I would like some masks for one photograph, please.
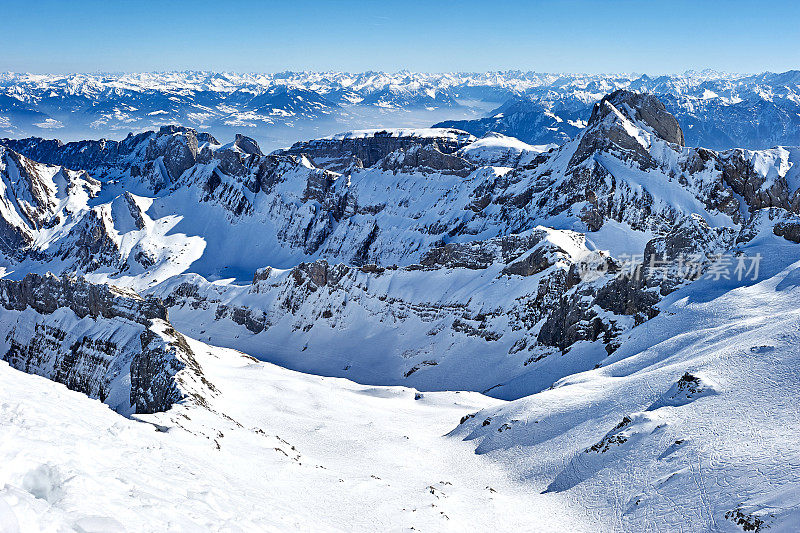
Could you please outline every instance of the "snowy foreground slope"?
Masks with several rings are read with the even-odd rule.
[[[431,530],[795,530],[798,526],[797,406],[797,281],[800,264],[800,149],[714,150],[688,147],[682,126],[656,97],[617,90],[594,105],[584,130],[561,146],[535,146],[497,133],[478,137],[454,128],[360,130],[303,142],[266,155],[255,140],[238,134],[229,144],[187,127],[169,126],[116,141],[61,142],[32,138],[0,141],[0,406],[5,412],[0,444],[3,527],[36,531],[41,520],[77,530],[252,529]]]
[[[796,378],[800,366],[798,297],[800,293],[800,262],[794,246],[769,235],[759,238],[750,251],[765,254],[764,279],[756,283],[702,280],[667,297],[659,316],[631,331],[619,350],[601,362],[600,368],[562,378],[549,390],[477,413],[449,435],[473,442],[478,453],[487,454],[548,493],[566,494],[588,508],[608,510],[607,517],[617,530],[724,531],[750,530],[795,531],[800,525],[800,473],[796,464],[800,451],[798,435],[800,387]]]
[[[412,389],[360,386],[344,380],[303,375],[250,359],[237,352],[211,347],[193,341],[189,344],[218,393],[206,406],[175,405],[169,412],[125,419],[98,402],[39,377],[21,374],[0,363],[0,529],[5,533],[17,531],[273,531],[482,530],[529,527],[531,504],[537,508],[537,523],[545,530],[559,530],[566,522],[589,532],[588,516],[559,495],[540,495],[486,458],[473,454],[471,445],[445,436],[465,413],[501,403],[471,392],[426,393],[417,400]]]

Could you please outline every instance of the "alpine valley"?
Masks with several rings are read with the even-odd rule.
[[[658,78],[642,76],[343,74],[226,75],[201,73],[63,76],[3,75],[0,79],[0,124],[11,138],[0,139],[0,531],[796,531],[800,524],[800,149],[775,144],[800,145],[800,74],[741,76],[705,72]],[[377,126],[275,145],[252,122],[298,126],[329,114],[332,126],[375,118]],[[149,131],[103,140],[48,141],[32,128],[62,127],[79,132]]]

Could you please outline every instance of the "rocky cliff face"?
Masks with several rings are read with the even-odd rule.
[[[173,330],[169,324],[165,307],[155,300],[141,297],[135,293],[109,286],[91,284],[81,278],[30,275],[18,282],[0,279],[0,313],[2,320],[0,351],[4,360],[17,369],[46,377],[105,402],[122,413],[150,413],[167,410],[174,403],[199,392],[181,386],[180,374],[185,373],[200,376],[202,372],[181,335]]]
[[[475,139],[464,131],[443,128],[430,130],[369,130],[350,132],[328,138],[296,143],[282,153],[297,155],[306,155],[319,167],[340,172],[351,166],[370,167],[391,153],[401,150],[405,151],[413,147],[433,147],[443,154],[452,154]]]
[[[417,145],[404,149],[400,149],[389,154],[380,161],[380,168],[396,172],[415,172],[451,174],[466,177],[475,169],[474,165],[456,155],[444,153],[436,146],[432,144],[426,145]]]

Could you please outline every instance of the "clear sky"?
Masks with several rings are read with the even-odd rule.
[[[554,72],[636,72],[654,74],[709,68],[733,72],[783,71],[800,68],[800,3],[796,0],[749,2],[739,0],[651,1],[577,0],[553,1],[467,0],[460,1],[410,0],[373,1],[361,0],[215,1],[125,0],[0,0],[0,71],[64,73],[68,72],[181,70],[192,69],[223,71],[348,70],[480,71],[514,69]]]

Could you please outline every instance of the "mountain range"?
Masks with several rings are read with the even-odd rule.
[[[36,137],[0,139],[0,422],[5,430],[0,453],[0,525],[11,531],[33,529],[95,530],[354,529],[613,531],[793,531],[800,523],[798,348],[800,251],[800,147],[696,147],[695,131],[738,133],[706,116],[696,130],[677,109],[738,109],[742,102],[794,102],[792,75],[737,77],[705,73],[674,77],[562,77],[516,74],[422,77],[402,73],[403,87],[434,82],[448,90],[427,95],[424,105],[456,106],[458,98],[522,97],[517,111],[455,127],[362,129],[306,140],[266,153],[256,138],[238,133],[231,141],[189,126],[166,125],[116,140],[56,141]],[[286,75],[269,79],[315,80],[312,92],[341,107],[386,75]],[[173,90],[164,79],[195,80],[190,96],[213,91],[232,101],[244,92],[231,76],[185,74],[133,77],[159,95]],[[30,87],[74,87],[78,100],[104,92],[106,85],[54,77],[30,78]],[[554,95],[543,115],[575,131],[525,119],[539,91]],[[499,130],[501,123],[553,133],[516,139]],[[400,108],[412,107],[422,91],[407,90]],[[589,113],[567,115],[565,109],[581,100]]]
[[[590,75],[507,71],[503,72],[427,74],[404,71],[396,73],[290,72],[274,74],[249,74],[198,72],[48,75],[0,73],[0,135],[19,137],[30,135],[74,140],[102,137],[119,140],[130,132],[136,133],[177,123],[226,138],[240,132],[256,139],[268,150],[283,148],[303,139],[324,136],[359,127],[456,127],[478,136],[493,132],[512,136],[530,144],[560,144],[576,136],[588,121],[593,104],[612,91],[622,89],[656,95],[681,124],[688,145],[722,150],[736,147],[758,149],[800,144],[800,74],[796,71],[752,75],[728,74],[706,71],[654,77],[636,74]]]

